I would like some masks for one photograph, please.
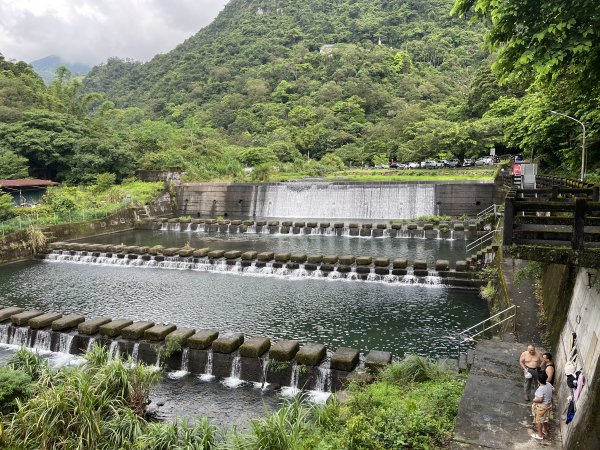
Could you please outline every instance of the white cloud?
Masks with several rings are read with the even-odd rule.
[[[0,52],[8,59],[30,61],[51,55],[57,55],[69,62],[97,64],[112,56],[146,61],[158,53],[167,52],[211,22],[228,0],[0,0]]]

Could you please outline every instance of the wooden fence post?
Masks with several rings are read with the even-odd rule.
[[[576,251],[582,250],[584,247],[584,238],[585,218],[586,212],[587,202],[585,198],[575,198],[575,206],[573,227],[572,246],[573,250]]]

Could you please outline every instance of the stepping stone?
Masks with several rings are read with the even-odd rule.
[[[232,333],[230,334],[222,335],[218,338],[212,343],[213,352],[219,353],[228,354],[232,353],[240,347],[244,341],[244,335],[240,333]]]
[[[384,367],[390,364],[392,360],[392,354],[389,352],[373,350],[368,353],[365,359],[365,368],[369,369],[374,372],[378,372]]]
[[[208,248],[203,248],[201,249],[197,249],[193,252],[192,256],[196,258],[206,257],[210,251],[210,249]]]
[[[241,251],[233,250],[232,251],[228,251],[224,253],[224,257],[227,259],[236,259],[241,257],[242,253]]]
[[[332,355],[330,363],[331,368],[334,369],[348,372],[352,371],[359,361],[359,351],[355,349],[342,347],[337,349],[335,353]]]
[[[181,346],[181,347],[185,347],[189,338],[194,335],[195,331],[193,328],[181,327],[172,332],[166,336],[165,341],[168,343],[174,342],[178,342]]]
[[[435,264],[435,270],[438,271],[445,271],[449,270],[449,266],[450,264],[448,260],[437,260]]]
[[[458,272],[463,272],[468,271],[468,265],[466,261],[460,260],[455,262],[455,270]]]
[[[377,267],[388,267],[390,263],[390,262],[389,258],[385,258],[379,257],[374,260],[374,265]]]
[[[318,264],[322,262],[323,258],[323,256],[321,255],[308,255],[307,258],[307,262],[313,264]]]
[[[178,253],[180,257],[192,257],[194,250],[195,249],[180,249],[179,253]]]
[[[137,340],[142,338],[145,331],[155,325],[155,323],[150,321],[139,321],[125,327],[121,331],[121,335],[123,339]]]
[[[51,325],[52,330],[57,331],[61,331],[71,329],[77,327],[80,323],[84,322],[85,318],[83,315],[71,314],[54,321]]]
[[[324,345],[316,343],[307,343],[301,347],[296,356],[296,360],[298,364],[313,366],[317,366],[324,358],[326,354],[326,348]]]
[[[224,256],[225,252],[224,250],[215,250],[208,252],[207,256],[212,259],[215,259],[220,258]]]
[[[108,317],[97,317],[90,320],[87,320],[79,324],[77,329],[80,334],[88,335],[92,335],[97,333],[101,325],[103,325],[111,321],[112,319]]]
[[[257,258],[260,261],[269,261],[273,260],[274,256],[274,253],[272,252],[260,252],[262,253],[258,253]]]
[[[102,325],[98,328],[101,335],[109,337],[115,337],[120,335],[122,329],[132,324],[133,322],[132,320],[124,319],[118,319]]]
[[[178,255],[180,248],[165,248],[167,249],[163,249],[162,254],[165,256],[173,256]]]
[[[271,343],[268,338],[259,336],[247,338],[244,342],[240,347],[240,355],[244,357],[254,357],[252,358],[260,357],[267,351],[270,349]]]
[[[247,261],[254,260],[257,258],[258,252],[254,251],[249,251],[241,254],[241,259]]]
[[[269,358],[278,361],[286,362],[292,360],[297,353],[299,349],[299,342],[291,340],[281,340],[272,345],[269,352]]]
[[[406,269],[408,264],[408,263],[407,259],[403,258],[397,258],[392,261],[392,265],[394,269]]]
[[[423,260],[414,260],[413,264],[413,268],[417,270],[427,270],[427,262]]]
[[[284,253],[278,253],[274,255],[274,257],[275,261],[280,262],[286,262],[290,260],[291,254],[292,253],[286,252]]]
[[[305,254],[292,254],[290,258],[291,261],[293,262],[300,263],[304,263],[307,259],[307,255]]]
[[[359,265],[371,265],[372,263],[372,257],[368,256],[360,256],[356,257],[356,264]]]
[[[160,341],[164,340],[166,336],[177,329],[176,325],[172,324],[166,325],[156,325],[152,327],[145,330],[144,333],[144,339],[151,341]]]
[[[35,329],[44,328],[50,326],[52,322],[61,318],[63,314],[55,313],[47,313],[30,319],[29,324],[30,328]]]
[[[346,266],[353,265],[355,262],[355,257],[351,255],[344,255],[339,257],[339,263],[342,265],[348,265]]]
[[[323,263],[328,264],[336,264],[338,261],[338,256],[336,255],[327,255],[323,256]]]
[[[15,307],[9,307],[0,310],[0,322],[10,319],[12,315],[18,314],[24,311],[24,309],[23,308]]]
[[[39,316],[43,314],[43,312],[35,310],[25,311],[11,316],[11,320],[13,324],[20,326],[27,325],[30,319]]]
[[[204,350],[210,348],[213,342],[219,335],[219,331],[215,330],[198,330],[195,334],[188,338],[187,343],[189,347],[195,349]]]

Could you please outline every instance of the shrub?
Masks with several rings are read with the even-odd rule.
[[[446,372],[435,362],[414,354],[407,357],[399,363],[388,366],[381,373],[381,379],[390,383],[398,385],[404,385],[413,382],[422,382],[432,380],[436,380],[447,376]]]
[[[113,186],[116,182],[116,175],[113,173],[103,173],[96,176],[94,189],[98,192],[104,192]]]
[[[21,371],[28,375],[32,380],[36,381],[42,377],[42,375],[48,371],[48,363],[40,357],[38,353],[34,353],[27,349],[21,347],[9,360],[7,366],[12,369]]]
[[[9,219],[15,215],[15,205],[13,199],[11,195],[0,192],[0,221]]]
[[[34,393],[34,386],[31,377],[26,373],[22,371],[4,367],[0,367],[0,413],[6,414],[14,410],[17,405],[17,400],[25,401]]]

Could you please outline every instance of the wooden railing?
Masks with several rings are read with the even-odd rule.
[[[503,245],[508,246],[515,244],[532,245],[554,245],[563,247],[570,246],[572,250],[579,251],[586,247],[600,247],[600,190],[598,186],[571,180],[571,182],[538,189],[510,189],[505,200],[504,228]],[[548,181],[556,177],[540,177]],[[575,187],[566,186],[581,184]],[[557,179],[561,181],[566,179]]]

